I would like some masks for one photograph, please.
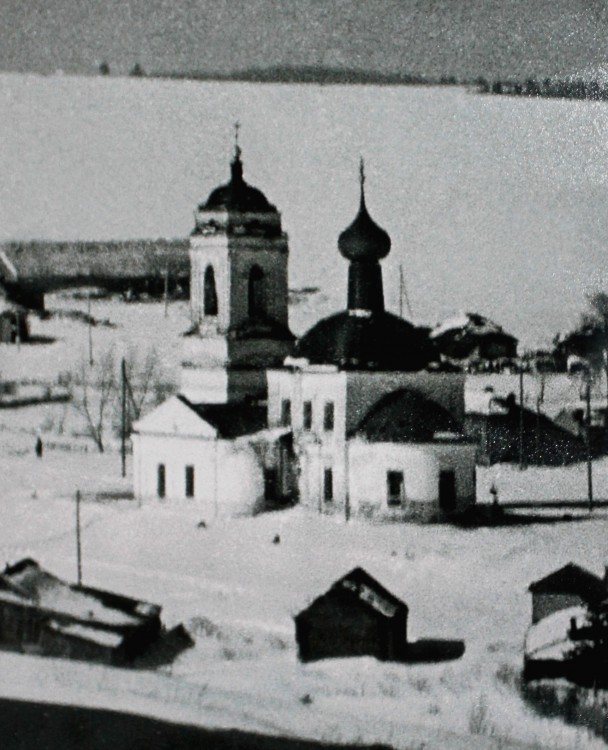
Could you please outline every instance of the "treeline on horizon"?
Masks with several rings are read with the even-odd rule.
[[[580,78],[555,79],[549,78],[540,81],[530,77],[523,82],[508,80],[498,80],[491,82],[481,76],[475,82],[478,92],[485,94],[536,97],[578,99],[601,101],[608,100],[608,84],[602,85],[596,80],[587,81]]]
[[[253,68],[229,72],[162,72],[146,73],[140,64],[136,63],[128,75],[134,77],[144,77],[183,80],[275,83],[340,84],[458,86],[472,87],[480,94],[577,99],[603,101],[608,100],[608,83],[602,85],[596,80],[585,80],[581,78],[545,78],[541,81],[531,77],[521,81],[511,79],[491,81],[482,76],[472,79],[459,79],[455,76],[443,75],[439,77],[400,72],[388,73],[355,69],[317,66]],[[111,75],[110,66],[104,62],[99,67],[100,75]]]

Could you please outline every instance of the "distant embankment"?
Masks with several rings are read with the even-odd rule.
[[[113,290],[162,288],[168,273],[171,287],[188,284],[189,276],[188,239],[163,240],[135,239],[122,241],[61,242],[43,241],[15,241],[0,243],[0,284],[14,300],[27,302],[43,296],[45,292],[80,286],[99,286]]]

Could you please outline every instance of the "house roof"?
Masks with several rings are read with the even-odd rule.
[[[606,597],[606,588],[602,579],[589,571],[571,562],[545,577],[530,584],[529,589],[530,593],[557,594],[574,594],[579,596],[588,603],[598,602]]]
[[[377,402],[363,418],[353,432],[354,436],[359,436],[373,442],[431,442],[437,433],[461,434],[461,427],[454,417],[442,406],[412,389],[400,389],[386,395]]]
[[[41,568],[35,560],[27,558],[11,566],[7,566],[0,576],[0,600],[18,600],[28,605],[88,623],[105,627],[122,627],[140,624],[147,615],[134,609],[135,614],[126,611],[119,606],[112,606],[105,601],[104,592],[98,592],[94,589],[72,586]],[[114,600],[119,599],[130,605],[137,605],[137,601],[124,597],[113,596]]]
[[[465,312],[461,312],[439,323],[431,332],[429,336],[433,339],[437,339],[447,334],[458,334],[475,337],[494,336],[514,341],[518,341],[515,337],[505,332],[502,327],[485,317],[477,313]]]
[[[183,395],[178,395],[177,398],[197,415],[217,430],[219,437],[226,439],[231,439],[260,431],[267,426],[267,412],[264,406],[242,403],[206,404],[195,404],[191,402]]]
[[[336,596],[348,598],[362,604],[366,608],[386,618],[392,618],[399,612],[407,613],[408,609],[406,604],[390,592],[361,567],[357,567],[335,582],[327,592],[314,600],[309,607],[296,617],[306,616],[308,612],[327,600]]]

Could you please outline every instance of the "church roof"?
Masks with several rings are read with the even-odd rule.
[[[231,164],[231,178],[229,182],[214,189],[210,194],[206,202],[198,206],[199,210],[218,210],[237,211],[243,213],[264,213],[277,212],[276,208],[268,201],[262,192],[246,183],[243,178],[243,164],[240,157],[241,150],[237,147],[234,159]]]
[[[183,394],[176,397],[202,419],[216,429],[220,438],[227,439],[232,439],[264,429],[267,425],[267,414],[266,407],[245,403],[197,404],[191,403]]]
[[[390,237],[386,231],[376,224],[367,211],[364,194],[362,186],[359,210],[353,222],[339,235],[338,246],[340,253],[346,258],[352,261],[377,261],[387,256],[390,251],[391,245]]]
[[[399,389],[381,398],[370,410],[355,429],[353,434],[374,442],[432,442],[437,433],[452,433],[461,434],[461,427],[454,417],[443,407],[414,390],[408,389]]]
[[[332,364],[344,369],[388,371],[417,371],[425,368],[432,356],[427,334],[406,321],[386,311],[376,311],[367,315],[360,315],[345,311],[323,319],[311,328],[297,343],[295,356],[307,358],[311,364]]]

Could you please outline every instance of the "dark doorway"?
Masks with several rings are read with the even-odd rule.
[[[402,471],[387,471],[387,504],[390,506],[397,506],[401,505],[404,497],[404,475]]]
[[[440,472],[439,477],[439,503],[440,509],[446,512],[454,511],[456,507],[456,479],[454,470],[445,470]]]

